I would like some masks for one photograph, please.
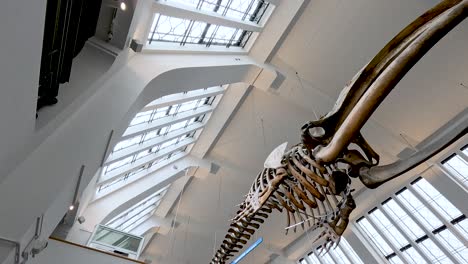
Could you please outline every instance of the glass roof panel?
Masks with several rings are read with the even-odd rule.
[[[242,20],[248,20],[258,22],[265,11],[269,4],[268,2],[261,0],[196,0],[168,0],[171,2],[176,2],[182,4],[188,5],[194,8],[204,11],[208,11],[215,12],[224,16],[235,19]]]
[[[244,46],[251,33],[250,31],[245,31],[238,29],[214,25],[203,22],[196,21],[167,16],[160,14],[156,14],[153,28],[148,37],[149,44],[156,42],[170,42],[179,43],[180,45],[191,44],[202,44],[208,46],[212,45],[233,46]]]
[[[150,169],[151,167],[164,161],[181,158],[181,154],[186,153],[187,148],[195,141],[194,137],[204,128],[198,124],[206,121],[205,115],[207,116],[205,108],[200,110],[200,114],[189,117],[180,116],[180,121],[174,122],[174,118],[178,118],[179,113],[190,111],[196,111],[200,106],[213,107],[212,103],[217,96],[212,96],[210,89],[200,89],[193,91],[170,95],[170,100],[160,101],[162,107],[158,107],[158,99],[147,105],[144,109],[153,109],[151,110],[144,110],[136,114],[129,126],[138,125],[136,131],[132,132],[137,135],[124,139],[117,143],[112,152],[114,162],[108,162],[102,171],[98,184],[96,192],[100,193],[105,190],[104,196],[110,189],[115,189],[126,184],[129,178],[138,178],[143,177],[155,171],[154,167]],[[164,117],[169,117],[149,131],[146,125],[140,126],[144,123],[149,123]]]

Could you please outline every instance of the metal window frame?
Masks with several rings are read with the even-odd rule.
[[[237,47],[244,48],[248,42],[253,32],[249,30],[245,29],[223,26],[203,21],[171,16],[163,11],[159,10],[159,12],[155,12],[148,32],[147,43],[151,44],[154,42],[162,42],[177,43],[181,46],[185,46],[186,44],[203,45],[207,47],[213,46]],[[228,19],[232,19],[242,21],[248,21],[254,23],[259,24],[270,5],[269,1],[261,0],[251,0],[245,10],[241,11],[230,7],[234,0],[229,0],[224,5],[218,1],[214,3],[203,0],[199,0],[196,6],[192,7],[198,12],[203,12],[210,11],[220,15]],[[178,34],[172,33],[172,29],[168,32],[161,32],[157,30],[160,28],[162,18],[167,19],[176,18],[181,20],[180,24],[183,24],[185,30],[183,34]],[[220,39],[217,33],[221,27],[224,27],[233,29],[231,37],[227,37]],[[191,35],[195,24],[201,25],[200,35],[196,36]],[[227,16],[228,12],[238,12],[242,14],[241,19]],[[210,10],[202,9],[204,3],[208,3],[214,7]],[[156,36],[161,34],[164,36],[170,36],[175,38],[174,40],[164,39]],[[253,7],[254,3],[258,4],[254,7]],[[210,28],[213,28],[210,32]],[[222,12],[217,11],[222,10]]]
[[[129,208],[124,211],[118,215],[106,222],[105,226],[109,227],[113,229],[125,232],[128,232],[121,229],[120,228],[121,226],[132,219],[137,215],[142,212],[154,205],[158,206],[160,202],[164,197],[170,185],[168,185],[155,192],[155,193],[148,196],[137,202]],[[115,227],[111,226],[111,225],[127,215],[131,212],[138,209],[139,212],[133,216],[131,218],[127,219]],[[146,206],[144,206],[146,202],[147,202],[157,197],[158,196],[160,197],[159,198],[153,202]],[[139,209],[142,205],[143,209]]]
[[[225,86],[216,86],[214,87],[204,88],[188,92],[183,92],[165,96],[151,102],[138,113],[150,111],[152,116],[148,124],[132,126],[129,132],[129,127],[121,137],[121,141],[140,136],[138,144],[133,144],[119,150],[127,151],[119,154],[116,158],[114,151],[103,163],[103,167],[100,171],[101,175],[96,183],[95,195],[93,201],[100,199],[124,187],[128,184],[142,178],[153,174],[163,167],[185,156],[190,149],[191,145],[195,144],[198,137],[203,130],[210,116],[210,114],[215,108],[226,90]],[[176,110],[171,116],[168,115],[173,107],[181,108],[182,103],[195,102],[194,107],[181,112]],[[106,168],[113,163],[129,157],[131,157],[131,161],[116,168],[106,173]],[[159,109],[167,107],[165,116],[157,119],[158,123],[150,124],[154,119],[155,114]],[[184,125],[179,129],[169,132],[170,126],[180,122]],[[165,143],[176,138],[174,143],[163,150],[159,148]],[[143,151],[150,151],[151,153],[138,159],[136,157]],[[146,135],[157,131],[157,136],[147,140]],[[161,131],[166,127],[165,131]],[[167,136],[163,138],[159,137]]]
[[[144,237],[139,236],[113,229],[108,227],[104,225],[98,224],[93,231],[87,243],[87,246],[91,246],[91,244],[95,244],[111,248],[115,248],[119,249],[119,251],[130,254],[135,254],[137,258],[140,256],[142,249],[144,241]],[[119,233],[121,233],[127,236],[136,238],[141,240],[140,241],[139,247],[137,251],[137,252],[116,246],[111,245],[100,242],[94,239],[97,232],[99,228],[110,229],[114,232]]]
[[[455,175],[455,173],[444,164],[454,157],[458,156],[459,157],[463,160],[468,163],[468,155],[466,155],[463,151],[468,148],[468,143],[464,142],[464,143],[457,145],[457,146],[454,151],[452,151],[443,156],[438,160],[437,165],[438,167],[452,179],[461,186],[464,190],[468,191],[468,177],[466,180],[462,181],[459,176]],[[459,173],[458,170],[457,173]]]
[[[459,241],[465,245],[467,245],[467,241],[460,232],[456,229],[454,225],[467,218],[464,214],[451,220],[447,220],[442,214],[421,195],[418,192],[413,185],[417,184],[417,182],[424,178],[418,175],[415,179],[409,182],[389,197],[368,212],[364,214],[354,222],[357,229],[369,243],[374,250],[381,256],[388,260],[397,255],[403,262],[409,262],[402,253],[411,246],[424,258],[426,262],[430,263],[430,258],[435,256],[427,256],[420,247],[422,241],[429,239],[438,247],[445,256],[448,259],[454,263],[459,263],[452,253],[453,249],[439,240],[442,238],[437,238],[436,235],[444,230],[448,229]],[[408,191],[426,207],[443,225],[439,227],[430,229],[411,213],[411,208],[409,208],[401,201],[399,195],[404,191]],[[424,235],[413,240],[404,230],[389,214],[390,214],[382,205],[391,200],[395,201],[398,206],[404,211],[407,216],[413,220],[425,234]],[[374,210],[380,210],[382,213],[409,243],[408,245],[398,249],[394,246],[369,216]],[[363,219],[367,220],[390,247],[394,252],[394,253],[384,256],[366,232],[362,230],[362,226],[358,223]],[[443,196],[446,197],[442,193],[438,192]]]
[[[311,250],[298,260],[298,263],[300,264],[300,261],[303,260],[310,264],[312,264],[312,262],[310,259],[312,254],[316,257],[319,262],[319,263],[324,264],[326,263],[323,258],[324,254],[320,255],[316,251],[322,246],[318,245],[320,246],[314,246],[312,250]],[[326,253],[329,254],[333,262],[337,264],[342,263],[335,253],[334,254],[334,249],[331,249]],[[353,262],[353,258],[348,255],[344,248],[343,248],[341,243],[340,242],[337,246],[343,253],[343,254],[350,264],[351,263],[355,263]],[[350,249],[354,251],[354,250],[351,245],[347,242],[345,238],[340,238],[348,243]],[[359,257],[356,252],[356,256],[359,258]],[[362,262],[360,263],[363,263],[361,259],[358,259]]]

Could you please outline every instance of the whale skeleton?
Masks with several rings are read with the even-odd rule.
[[[273,210],[277,210],[286,214],[287,223],[286,234],[291,229],[296,230],[298,226],[308,225],[311,230],[318,229],[322,230],[315,240],[322,243],[321,250],[327,251],[338,243],[349,222],[349,216],[356,206],[350,186],[352,178],[358,178],[367,188],[375,188],[399,176],[424,162],[467,133],[468,116],[466,115],[447,126],[436,136],[422,146],[409,157],[387,165],[379,166],[379,156],[365,140],[360,131],[372,114],[409,70],[443,37],[468,16],[468,0],[444,0],[415,20],[397,35],[345,86],[332,110],[318,120],[306,123],[302,128],[302,142],[286,150],[286,144],[283,144],[273,151],[265,163],[264,168],[257,176],[240,208],[219,248],[213,257],[211,264],[224,264],[244,246]]]

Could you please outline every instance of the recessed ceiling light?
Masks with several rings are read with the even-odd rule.
[[[122,1],[120,4],[120,9],[123,11],[127,10],[126,9],[126,3]]]

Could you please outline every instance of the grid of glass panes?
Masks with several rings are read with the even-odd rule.
[[[465,187],[468,188],[468,144],[458,151],[449,156],[449,157],[441,162],[443,167],[448,171],[450,175],[451,175]]]
[[[204,118],[206,114],[203,114],[196,117],[186,120],[181,121],[174,124],[165,126],[161,128],[150,131],[121,141],[117,143],[112,152],[114,154],[127,149],[136,145],[140,145],[149,141],[168,134],[169,133],[183,128],[186,129],[190,129],[192,125],[194,125],[197,123],[203,122]]]
[[[204,22],[178,18],[164,15],[162,14],[156,14],[152,24],[148,39],[149,45],[153,42],[170,42],[179,43],[180,45],[191,44],[199,44],[208,46],[213,45],[219,45],[229,47],[231,46],[244,47],[253,32],[240,29],[210,24]]]
[[[125,174],[113,179],[112,181],[109,181],[102,184],[98,184],[97,191],[95,192],[99,193],[109,188],[118,184],[122,184],[131,179],[135,177],[146,175],[151,169],[164,161],[168,160],[173,159],[186,152],[187,146],[185,148],[178,150],[167,155],[154,161],[141,166]]]
[[[465,215],[450,202],[428,182],[420,177],[399,191],[394,195],[356,221],[358,228],[375,248],[390,263],[468,263],[468,250],[467,246],[468,228],[468,221]]]
[[[103,225],[98,225],[90,240],[88,242],[88,246],[102,250],[113,252],[117,251],[120,252],[131,255],[136,256],[140,255],[141,246],[143,241],[143,237],[137,236],[113,229]]]
[[[325,249],[321,253],[321,247],[316,248],[315,250],[311,252],[305,257],[298,262],[301,264],[363,264],[362,260],[358,256],[349,244],[344,238],[341,238],[340,242],[337,247],[330,249],[327,253]]]
[[[97,185],[96,193],[102,195],[106,191],[121,187],[130,180],[143,177],[153,172],[165,164],[169,161],[179,158],[185,153],[189,146],[185,141],[196,136],[204,128],[191,128],[197,124],[205,121],[207,114],[202,114],[181,121],[152,130],[148,130],[142,129],[140,133],[130,138],[118,142],[114,148],[112,154],[127,150],[133,147],[129,156],[109,164],[102,169],[101,176]],[[218,97],[223,96],[220,94],[189,100],[191,94],[211,93],[214,90],[210,88],[205,88],[196,90],[164,96],[154,101],[147,105],[148,108],[156,106],[160,103],[164,102],[164,107],[155,108],[149,111],[143,111],[137,114],[131,122],[130,126],[136,126],[145,123],[151,123],[152,121],[166,117],[176,117],[178,114],[196,110],[202,106],[211,106]],[[152,140],[162,136],[170,136],[171,139],[165,141],[161,140],[155,140],[154,145],[151,144]],[[155,154],[166,148],[174,148],[166,154],[168,155]],[[113,172],[124,167],[121,174]],[[184,98],[187,98],[185,102],[179,103],[174,103],[179,101]],[[171,136],[172,132],[177,132],[178,135]],[[171,122],[175,119],[171,118],[166,121]],[[171,105],[167,106],[171,101],[175,102]],[[182,130],[186,131],[186,133],[178,132]],[[136,162],[144,159],[146,159],[142,162]],[[220,87],[212,87],[218,89]]]
[[[176,116],[177,114],[193,110],[195,110],[201,106],[206,105],[211,105],[216,98],[216,96],[210,96],[212,97],[207,97],[199,99],[192,100],[187,102],[172,105],[164,107],[138,113],[131,121],[129,127],[134,127],[132,126],[140,125],[146,123],[150,123],[161,118],[171,116]]]
[[[148,149],[143,150],[125,158],[112,163],[104,167],[102,171],[102,175],[104,176],[109,173],[125,166],[130,166],[137,161],[141,159],[152,155],[156,155],[160,150],[165,149],[169,147],[176,147],[176,145],[181,144],[189,138],[191,138],[195,135],[197,131],[193,131],[183,135],[165,142],[161,144],[155,145]],[[101,177],[104,178],[106,177]]]
[[[169,186],[166,186],[157,192],[144,199],[131,207],[115,217],[105,224],[106,226],[118,230],[131,233],[131,230],[143,222],[147,219],[154,213],[167,190]]]
[[[263,0],[197,0],[168,0],[171,2],[176,2],[188,5],[200,10],[205,11],[212,11],[227,17],[237,19],[242,21],[247,20],[252,22],[259,23],[262,17],[269,6],[269,3]]]

